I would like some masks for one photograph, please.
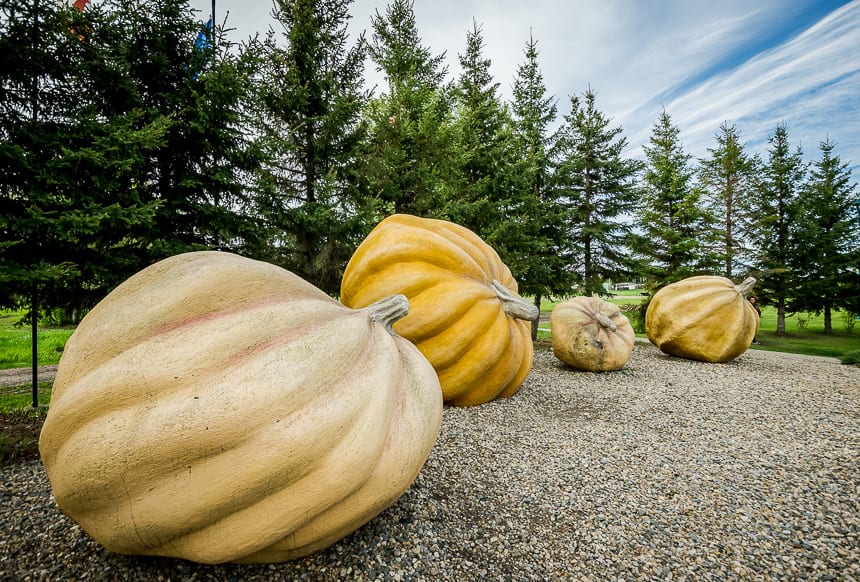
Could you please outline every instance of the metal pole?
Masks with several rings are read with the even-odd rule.
[[[38,347],[37,341],[38,321],[38,297],[35,283],[34,285],[31,306],[31,328],[32,360],[32,406],[34,409],[38,407]]]
[[[38,319],[38,286],[34,280],[32,289],[31,306],[31,335],[32,357],[32,405],[34,409],[38,407],[38,337],[37,333]],[[39,92],[38,70],[33,78],[31,90],[31,115],[34,128],[38,120]],[[40,8],[39,0],[34,0],[33,28],[32,32],[33,38],[33,46],[35,49],[39,39],[39,20],[38,16]],[[37,243],[34,237],[31,242],[35,248]]]

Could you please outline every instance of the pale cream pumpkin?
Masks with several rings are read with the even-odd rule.
[[[364,307],[388,295],[399,293],[408,297],[411,313],[394,324],[394,331],[414,342],[435,368],[439,376],[445,402],[457,406],[475,405],[515,394],[531,369],[533,361],[530,321],[538,318],[539,309],[517,295],[517,283],[496,252],[472,231],[448,221],[396,214],[380,222],[360,245],[348,263],[341,285],[341,302],[354,308]]]
[[[347,309],[310,284],[282,268],[226,253],[202,252],[180,255],[160,262],[136,274],[113,291],[86,316],[68,342],[58,369],[49,410],[40,439],[40,450],[57,504],[95,539],[114,552],[178,557],[200,562],[272,562],[295,558],[325,547],[364,524],[400,497],[418,474],[439,432],[442,407],[439,383],[434,370],[411,342],[390,333],[390,323],[409,309],[405,297],[388,298],[364,310]]]
[[[650,341],[665,353],[681,357],[708,362],[726,362],[742,354],[752,343],[759,325],[759,318],[755,310],[746,297],[756,282],[755,278],[749,277],[737,286],[728,278],[717,276],[693,276],[665,286],[653,296],[646,312],[646,333]]]
[[[628,319],[621,311],[619,307],[598,297],[576,297],[555,306],[550,316],[552,344],[554,355],[560,360],[577,369],[587,371],[609,371],[621,369],[631,357],[635,338],[635,333]]]

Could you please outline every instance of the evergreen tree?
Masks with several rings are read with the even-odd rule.
[[[714,219],[702,206],[700,193],[692,184],[691,156],[684,151],[679,136],[680,131],[667,112],[663,111],[659,119],[654,125],[649,145],[645,145],[646,165],[639,208],[637,214],[639,231],[631,239],[631,246],[641,264],[641,269],[647,280],[646,288],[653,291],[671,283],[693,275],[707,273],[713,268],[714,261],[709,252],[712,237]]]
[[[444,54],[435,56],[421,44],[411,0],[393,0],[382,16],[378,13],[371,19],[373,32],[368,50],[370,58],[384,75],[387,85],[379,96],[372,100],[366,114],[370,133],[366,152],[363,157],[371,195],[377,198],[383,207],[383,213],[408,213],[423,216],[445,217],[447,203],[456,189],[457,177],[452,126],[450,86],[443,82],[448,70],[443,66]]]
[[[162,120],[146,124],[138,110],[118,111],[113,104],[129,91],[124,75],[106,49],[113,29],[96,13],[81,14],[78,10],[40,1],[24,3],[0,0],[0,213],[0,306],[27,309],[32,335],[33,407],[38,405],[38,313],[59,308],[71,314],[94,304],[134,266],[142,246],[139,235],[151,225],[154,208],[140,197],[136,186],[148,152],[159,145],[169,125]]]
[[[745,151],[737,128],[724,122],[715,137],[717,146],[708,149],[709,157],[701,161],[699,167],[699,179],[707,204],[721,225],[718,231],[719,243],[717,251],[723,264],[723,277],[732,278],[736,274],[745,254],[744,234],[748,228],[750,211],[750,201],[756,173],[757,157],[750,158]]]
[[[785,335],[786,303],[793,293],[794,277],[792,270],[796,249],[793,245],[795,238],[792,232],[798,222],[798,199],[805,175],[805,170],[800,146],[792,153],[785,124],[779,124],[769,140],[768,158],[764,165],[756,188],[752,214],[754,221],[752,235],[756,256],[756,266],[760,280],[758,287],[762,304],[774,304],[777,309],[777,335]]]
[[[255,41],[248,47],[246,58],[255,65],[253,132],[258,136],[256,143],[265,160],[255,179],[257,189],[256,206],[265,228],[265,237],[254,253],[284,267],[332,294],[337,293],[344,268],[366,227],[365,208],[360,195],[362,188],[357,161],[364,136],[361,113],[368,97],[362,86],[365,46],[362,36],[349,48],[347,28],[349,0],[277,0],[274,15],[283,28],[283,47],[272,30],[263,41]]]
[[[538,60],[539,54],[536,41],[531,35],[524,50],[525,60],[518,68],[514,83],[512,108],[515,125],[524,158],[524,178],[532,198],[540,200],[549,195],[547,187],[550,171],[550,164],[548,154],[552,144],[548,131],[549,126],[555,119],[557,112],[556,98],[546,94],[546,89]]]
[[[512,168],[519,181],[506,211],[507,219],[498,233],[499,240],[505,243],[502,256],[519,282],[521,294],[533,296],[535,305],[539,307],[543,296],[565,296],[570,293],[572,278],[560,254],[564,244],[562,213],[548,185],[551,171],[549,156],[552,144],[549,128],[557,113],[556,98],[547,94],[538,59],[537,43],[531,35],[524,51],[525,60],[518,68],[513,87],[512,110],[517,158],[516,164]],[[533,322],[532,337],[536,339],[538,322]]]
[[[72,313],[93,305],[111,288],[139,268],[145,249],[144,237],[151,229],[156,206],[141,195],[141,179],[151,153],[160,147],[172,124],[164,117],[148,121],[141,109],[121,107],[134,92],[122,64],[112,53],[113,40],[119,33],[102,11],[87,9],[85,13],[46,2],[22,3],[0,0],[4,16],[0,38],[2,101],[0,117],[0,201],[1,211],[0,303],[7,307],[33,307],[37,296],[42,309],[62,308]]]
[[[106,0],[99,5],[110,14],[113,28],[121,32],[113,41],[113,58],[123,64],[134,86],[134,94],[120,106],[143,111],[145,124],[165,118],[172,120],[163,144],[150,158],[148,174],[141,177],[139,186],[150,200],[157,201],[156,227],[150,234],[150,261],[194,249],[216,248],[240,251],[252,225],[242,211],[247,205],[245,177],[258,163],[249,153],[248,144],[240,125],[240,112],[247,85],[246,75],[231,48],[225,44],[218,26],[208,33],[211,43],[195,43],[204,28],[185,0],[162,0],[154,3],[141,0]]]
[[[514,186],[512,173],[514,149],[512,143],[511,120],[497,93],[500,84],[494,81],[489,69],[492,62],[483,56],[483,39],[481,29],[473,21],[473,29],[467,33],[466,51],[459,56],[462,72],[455,87],[457,145],[454,149],[460,161],[458,171],[462,181],[458,196],[449,201],[449,218],[477,233],[490,243],[493,239]]]
[[[824,314],[824,334],[832,334],[832,312],[834,307],[841,307],[853,313],[860,311],[857,307],[860,294],[856,270],[860,244],[854,191],[857,183],[851,183],[851,173],[847,163],[843,163],[834,152],[835,144],[828,139],[820,144],[821,157],[813,163],[809,178],[799,195],[798,227],[795,232],[795,261],[796,285],[787,306],[792,311],[807,311]]]
[[[596,107],[596,94],[589,88],[581,97],[571,96],[571,107],[556,135],[553,153],[555,167],[553,183],[559,203],[565,208],[565,237],[567,244],[564,255],[569,265],[578,274],[580,291],[586,295],[606,293],[603,283],[606,279],[616,279],[630,274],[625,247],[631,228],[627,217],[632,213],[638,198],[636,179],[642,167],[641,162],[621,157],[628,143],[621,135],[622,127],[609,128],[610,120]]]

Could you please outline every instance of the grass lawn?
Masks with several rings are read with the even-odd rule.
[[[27,367],[32,365],[31,329],[29,324],[17,325],[22,316],[22,312],[0,311],[0,369]],[[60,358],[64,345],[73,332],[73,328],[45,328],[39,327],[37,340],[39,365],[57,364]]]
[[[846,330],[845,323],[840,313],[836,313],[832,322],[832,334],[824,335],[824,316],[808,316],[804,314],[787,316],[785,321],[786,335],[776,336],[777,318],[775,307],[765,307],[762,311],[762,318],[760,330],[757,338],[761,345],[753,345],[751,349],[756,349],[824,356],[840,357],[849,352],[860,350],[860,325],[855,325],[852,331]]]
[[[0,386],[0,414],[8,414],[15,411],[25,409],[32,409],[32,387],[30,383],[25,385],[9,387]],[[47,407],[50,401],[52,382],[38,382],[38,398],[39,406]]]

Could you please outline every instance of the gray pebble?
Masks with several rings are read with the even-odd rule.
[[[53,504],[44,470],[37,460],[0,468],[0,580],[474,580],[796,580],[860,580],[860,368],[845,366],[832,359],[752,351],[727,364],[709,364],[668,357],[647,344],[637,343],[631,360],[621,371],[599,374],[574,371],[555,359],[548,348],[537,349],[533,371],[515,397],[471,408],[445,408],[440,437],[416,481],[400,500],[362,528],[326,549],[303,559],[276,565],[201,565],[179,560],[116,555],[100,547]]]

